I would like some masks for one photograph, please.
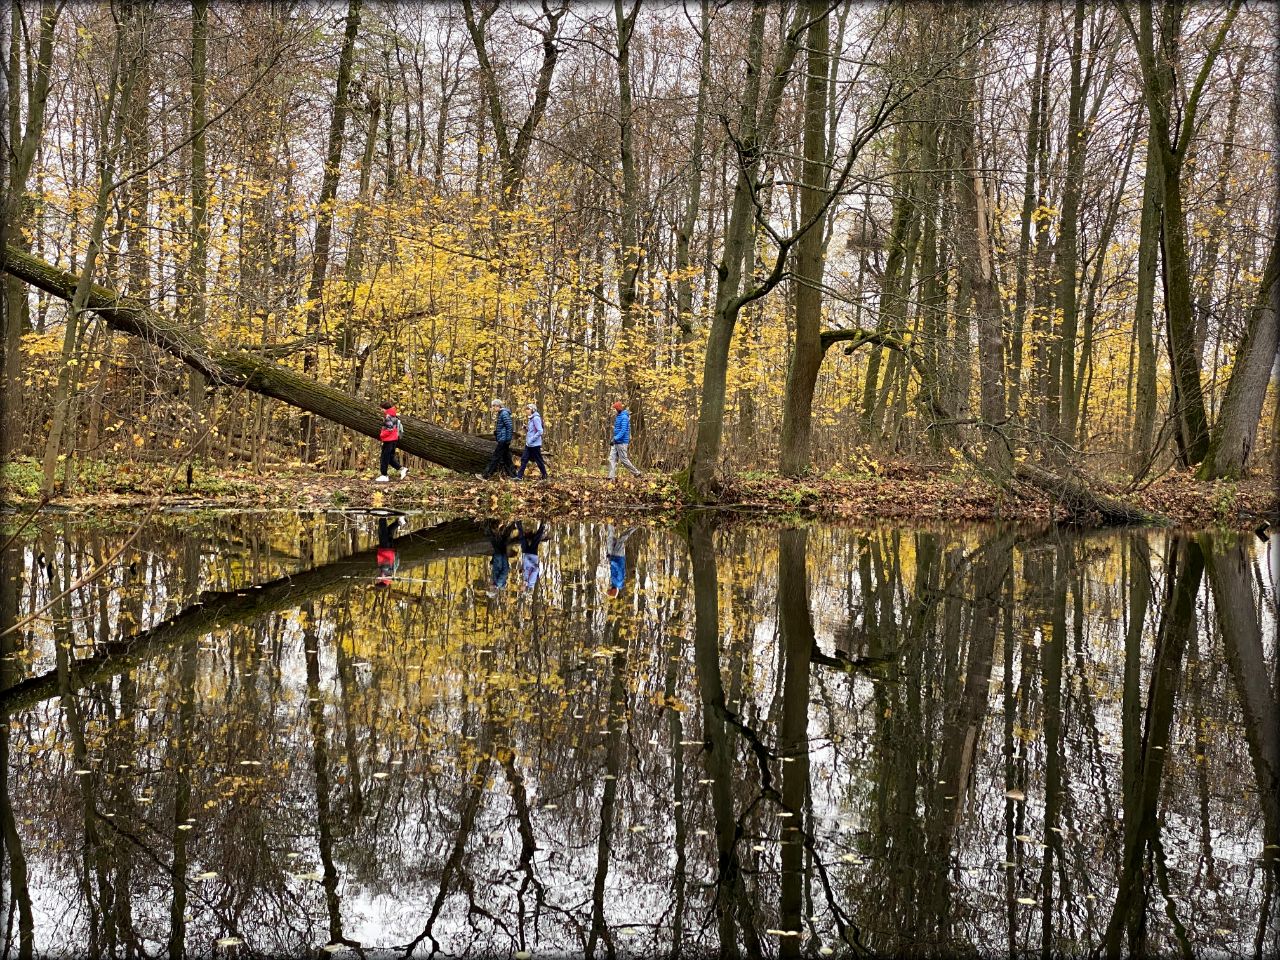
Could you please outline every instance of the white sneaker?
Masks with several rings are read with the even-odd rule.
[[[374,482],[384,483],[389,481],[389,477],[386,475],[379,475]]]
[[[403,479],[408,475],[409,471],[409,467],[402,467],[400,470],[400,478]]]

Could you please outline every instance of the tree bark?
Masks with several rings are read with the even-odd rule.
[[[5,153],[9,162],[6,178],[0,181],[7,190],[0,208],[0,218],[9,234],[4,240],[26,250],[30,246],[20,232],[27,215],[26,198],[27,181],[42,137],[51,75],[53,40],[61,5],[53,0],[42,0],[40,11],[40,29],[34,68],[28,65],[27,119],[19,141],[18,134],[18,81],[20,30],[11,30],[8,47],[1,55],[9,56],[8,65],[13,74],[8,77],[9,89],[4,98],[5,108],[11,112],[4,125]],[[0,370],[4,400],[0,403],[0,462],[5,461],[14,450],[21,432],[18,427],[18,386],[21,380],[21,340],[27,312],[25,292],[16,280],[5,280],[3,365]],[[18,5],[13,4],[11,23],[18,24]],[[2,14],[8,19],[10,11],[5,9]]]
[[[206,71],[206,55],[208,0],[192,0],[191,68],[190,79],[192,101],[190,119],[191,153],[191,207],[190,250],[187,268],[189,326],[199,331],[205,323],[207,286],[208,194],[205,129],[207,122]],[[208,454],[208,437],[204,430],[207,418],[206,381],[203,375],[193,370],[189,380],[189,402],[196,432],[195,451],[199,457]]]
[[[1179,0],[1161,7],[1161,32],[1157,48],[1151,3],[1139,4],[1139,23],[1135,28],[1125,6],[1120,8],[1136,41],[1143,80],[1143,91],[1151,121],[1151,143],[1159,160],[1163,205],[1161,247],[1170,358],[1173,371],[1175,412],[1179,423],[1179,450],[1187,466],[1199,464],[1208,452],[1209,435],[1201,382],[1201,359],[1195,349],[1195,328],[1181,176],[1193,135],[1200,97],[1214,63],[1223,47],[1226,36],[1240,9],[1243,0],[1232,0],[1208,48],[1198,73],[1186,93],[1179,111],[1175,113],[1174,92],[1185,87],[1175,72],[1185,4]]]
[[[1157,397],[1156,370],[1156,354],[1154,336],[1154,297],[1157,257],[1159,250],[1159,225],[1162,218],[1163,200],[1158,149],[1152,141],[1154,133],[1149,124],[1147,152],[1140,225],[1134,322],[1137,345],[1137,370],[1133,432],[1131,447],[1132,468],[1135,474],[1144,470],[1150,456]]]
[[[821,342],[822,285],[825,255],[825,230],[822,224],[815,224],[800,238],[796,249],[793,284],[795,312],[795,329],[783,403],[780,470],[784,476],[799,477],[809,469],[813,395],[824,352]],[[803,159],[800,192],[800,223],[807,223],[819,215],[826,192],[827,168],[829,159],[826,132],[829,56],[829,4],[824,0],[808,0],[805,16],[809,21],[804,109]]]
[[[365,401],[245,351],[216,347],[204,336],[102,286],[92,285],[86,296],[85,307],[96,312],[112,329],[136,336],[160,347],[220,386],[238,387],[271,397],[376,439],[382,427],[383,413],[376,403]],[[401,415],[404,428],[400,449],[456,471],[475,473],[486,467],[495,445],[492,440],[444,428],[418,418]],[[6,251],[4,268],[8,273],[62,299],[72,300],[78,277],[10,246]]]
[[[1254,448],[1268,385],[1280,356],[1277,352],[1280,338],[1280,310],[1278,306],[1276,243],[1273,232],[1271,248],[1255,301],[1251,307],[1244,336],[1237,354],[1208,450],[1198,472],[1200,479],[1236,479],[1244,475],[1249,456]]]
[[[311,277],[307,292],[305,331],[309,344],[304,351],[303,374],[315,376],[318,363],[318,349],[314,344],[319,335],[325,282],[330,254],[333,224],[333,212],[339,179],[347,116],[350,111],[349,91],[354,55],[355,40],[360,26],[362,0],[349,0],[344,39],[339,58],[334,105],[328,137],[328,146],[318,201]],[[304,413],[300,423],[304,461],[311,464],[315,456],[315,423],[310,413]]]
[[[752,243],[759,174],[764,148],[772,133],[783,91],[788,82],[802,31],[803,15],[798,12],[781,46],[767,91],[761,94],[765,21],[769,3],[758,0],[753,4],[738,137],[738,168],[729,223],[726,229],[721,263],[717,265],[716,303],[705,356],[695,444],[688,472],[688,489],[697,497],[707,497],[713,490],[721,451],[729,354],[735,327],[741,309],[776,283],[780,276],[747,294],[740,293],[744,262]]]

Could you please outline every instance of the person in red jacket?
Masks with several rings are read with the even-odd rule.
[[[407,476],[408,468],[401,464],[396,453],[396,447],[402,431],[402,426],[396,406],[390,402],[384,402],[380,405],[384,413],[384,422],[380,434],[382,445],[380,465],[380,474],[374,482],[389,482],[389,469],[393,468],[399,470],[401,480]]]

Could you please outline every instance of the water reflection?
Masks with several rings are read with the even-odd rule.
[[[162,517],[116,557],[127,528],[53,517],[21,532],[4,551],[0,595],[5,931],[6,954],[201,955],[232,947],[252,955],[344,950],[385,955],[782,956],[837,954],[1275,954],[1280,948],[1280,760],[1276,596],[1263,542],[1233,535],[1130,531],[1085,536],[1003,529],[762,529],[697,516],[680,528],[331,514]]]

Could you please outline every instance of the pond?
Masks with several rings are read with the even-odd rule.
[[[1273,956],[1280,952],[1280,724],[1276,602],[1280,541],[1222,532],[1037,530],[989,527],[774,528],[705,513],[677,528],[646,522],[523,521],[519,525],[418,515],[261,512],[124,517],[44,514],[9,540],[0,609],[4,634],[4,955],[259,955],[700,957],[1007,954]]]

